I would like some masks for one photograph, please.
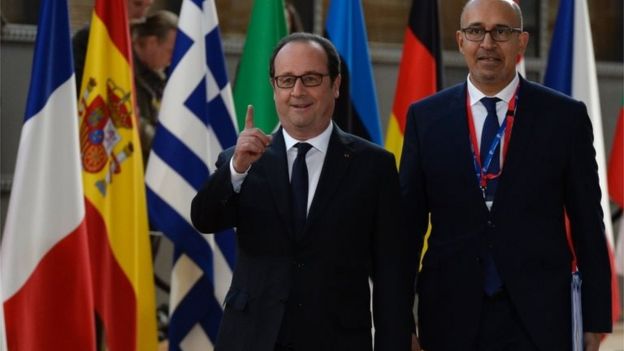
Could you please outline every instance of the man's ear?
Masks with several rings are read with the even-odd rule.
[[[340,93],[341,75],[339,74],[335,79],[332,87],[334,94],[334,98],[336,99],[338,98]]]
[[[459,52],[463,55],[463,43],[465,38],[464,37],[461,31],[457,30],[459,31],[456,31],[456,40],[458,47]]]

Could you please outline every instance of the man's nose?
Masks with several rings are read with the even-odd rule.
[[[303,84],[302,79],[303,78],[299,77],[295,80],[295,83],[291,91],[291,95],[296,95],[294,96],[302,95],[305,91],[305,87]]]
[[[493,39],[491,30],[490,32],[486,32],[484,37],[482,41],[481,42],[481,46],[485,48],[491,48],[496,45],[497,42]]]

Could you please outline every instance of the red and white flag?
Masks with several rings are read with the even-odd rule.
[[[26,111],[20,139],[12,189],[0,251],[1,294],[6,326],[6,339],[9,350],[59,350],[95,350],[96,344],[92,293],[79,148],[75,77],[72,62],[67,0],[42,0]]]
[[[623,98],[619,113],[608,165],[608,180],[609,194],[612,201],[618,205],[620,209],[624,209],[624,100]],[[619,230],[615,250],[616,270],[619,275],[624,275],[624,216],[619,219]]]

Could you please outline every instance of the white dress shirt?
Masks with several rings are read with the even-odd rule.
[[[478,143],[480,144],[482,131],[487,115],[487,110],[480,100],[487,95],[478,90],[478,89],[470,80],[470,76],[468,76],[467,83],[468,92],[470,100],[470,105],[472,110],[474,126]],[[514,94],[519,83],[520,82],[517,73],[513,80],[504,88],[494,96],[487,96],[490,97],[496,97],[500,99],[496,104],[499,125],[501,125],[505,117],[510,100],[514,97]],[[503,164],[501,159],[501,168]],[[479,145],[480,151],[481,149],[481,145]]]
[[[292,172],[292,167],[298,151],[294,145],[299,142],[305,142],[311,144],[312,146],[306,155],[306,163],[308,170],[308,186],[307,209],[309,210],[312,201],[319,181],[322,168],[327,152],[328,146],[333,128],[333,123],[329,123],[328,127],[320,135],[307,140],[298,140],[289,135],[284,128],[282,129],[287,155],[289,178],[290,179]],[[233,166],[233,157],[230,163],[231,180],[235,192],[239,193],[243,182],[250,169],[243,173],[237,173]]]
[[[481,145],[480,146],[482,131],[487,115],[487,111],[485,106],[480,100],[487,96],[483,93],[470,81],[470,75],[468,75],[467,82],[467,88],[470,101],[470,105],[473,117],[474,128],[479,146],[480,153],[484,152]],[[505,118],[509,103],[512,99],[520,81],[517,73],[513,80],[504,88],[495,95],[490,97],[496,97],[500,99],[496,104],[498,122],[500,126]],[[504,132],[502,135],[500,147],[501,152],[499,153],[500,159],[500,167],[502,171],[504,161],[503,154],[503,148]],[[485,201],[488,209],[492,207],[492,201]]]

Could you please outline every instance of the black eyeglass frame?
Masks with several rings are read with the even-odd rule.
[[[323,78],[331,74],[325,74],[313,72],[301,75],[296,75],[288,74],[276,76],[272,78],[273,81],[276,86],[281,89],[289,89],[293,88],[296,84],[297,80],[301,80],[302,84],[306,87],[314,87],[319,86],[323,83]],[[284,82],[280,80],[284,78],[295,78],[292,80],[292,84],[288,84],[284,85]],[[305,79],[311,77],[316,78],[311,81]]]
[[[513,33],[522,33],[524,29],[505,26],[497,26],[492,29],[488,30],[482,27],[474,26],[470,26],[459,30],[464,34],[464,38],[469,41],[476,42],[480,42],[485,40],[485,35],[489,33],[493,41],[498,42],[505,42],[510,40]],[[466,33],[471,30],[478,30],[483,32],[479,34],[479,38],[475,37],[471,38],[468,36],[473,35]],[[498,36],[503,35],[502,39]]]

